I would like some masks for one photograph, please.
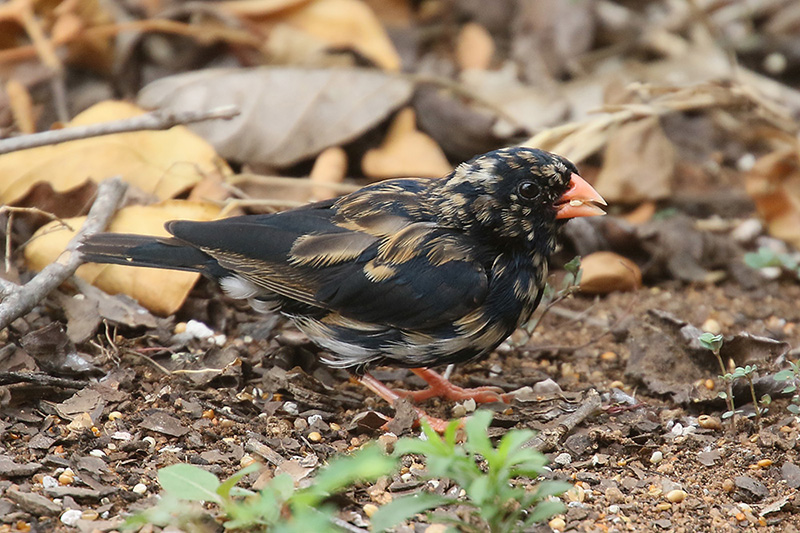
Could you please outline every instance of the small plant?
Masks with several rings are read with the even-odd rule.
[[[745,264],[754,269],[760,269],[770,267],[777,267],[790,272],[797,277],[800,277],[800,266],[796,258],[791,255],[787,254],[778,253],[767,247],[761,247],[755,252],[746,253],[744,257]]]
[[[704,333],[698,338],[703,347],[712,351],[717,359],[721,370],[720,378],[726,383],[726,391],[720,391],[717,395],[727,401],[728,410],[722,414],[722,419],[732,418],[732,426],[736,427],[734,418],[737,413],[735,409],[732,390],[734,382],[738,379],[744,378],[748,384],[754,409],[754,414],[758,427],[761,427],[762,416],[772,399],[767,394],[759,400],[756,396],[753,379],[758,369],[756,365],[747,365],[743,367],[737,367],[731,372],[726,372],[725,366],[720,353],[723,342],[723,335],[714,335],[710,333]]]
[[[177,464],[159,470],[158,478],[165,494],[157,506],[128,519],[127,526],[136,527],[151,523],[158,525],[178,525],[196,524],[208,517],[199,506],[200,503],[213,503],[219,507],[221,521],[226,529],[256,528],[273,533],[341,532],[343,530],[333,524],[334,508],[324,502],[332,495],[360,481],[371,481],[394,472],[398,459],[384,455],[377,447],[367,447],[347,457],[340,457],[332,461],[317,474],[312,485],[303,489],[296,489],[292,478],[287,474],[277,475],[262,491],[256,492],[234,486],[242,477],[259,469],[261,465],[250,465],[222,482],[212,473],[190,464]],[[186,502],[198,502],[197,508],[187,507]]]
[[[564,507],[560,501],[551,499],[571,488],[570,484],[558,481],[542,481],[532,490],[517,485],[512,481],[518,477],[537,478],[542,472],[547,462],[545,456],[536,450],[524,446],[535,434],[530,430],[513,430],[506,433],[494,448],[486,432],[493,416],[489,411],[478,411],[464,423],[466,440],[463,446],[456,444],[458,421],[451,422],[442,438],[423,422],[424,439],[401,439],[396,445],[396,454],[418,454],[425,457],[428,475],[431,479],[449,478],[465,491],[465,500],[426,493],[400,498],[381,508],[372,518],[374,531],[381,531],[394,526],[416,513],[451,504],[466,505],[472,509],[469,523],[448,516],[432,515],[431,520],[456,524],[464,531],[506,533],[525,530],[533,524],[547,519],[563,511]],[[480,467],[480,463],[485,463],[485,471]]]
[[[767,401],[762,399],[764,403],[758,400],[755,393],[753,378],[757,371],[757,365],[747,365],[744,367],[736,367],[732,373],[724,375],[723,377],[730,382],[743,377],[748,383],[754,409],[754,415],[759,429],[761,428],[762,410],[766,409],[766,405]]]
[[[787,383],[782,392],[785,394],[792,394],[791,403],[786,407],[793,415],[800,415],[800,394],[798,394],[798,386],[800,383],[800,361],[794,362],[789,361],[790,368],[780,371],[773,376],[775,380]]]
[[[721,374],[719,377],[726,383],[726,391],[719,391],[718,396],[726,401],[728,410],[722,414],[722,419],[731,418],[732,429],[735,426],[735,409],[732,388],[732,381],[725,377],[730,375],[726,370],[725,365],[720,354],[720,352],[723,342],[723,336],[706,332],[699,336],[698,340],[703,347],[711,351],[716,358],[720,366]]]
[[[561,288],[557,291],[548,282],[544,288],[543,300],[547,303],[541,307],[543,311],[534,318],[532,318],[522,327],[529,335],[533,333],[549,310],[555,305],[569,297],[580,290],[580,284],[583,272],[581,265],[581,256],[576,256],[564,265],[564,270],[568,273],[562,281]]]

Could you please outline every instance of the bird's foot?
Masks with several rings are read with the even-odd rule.
[[[409,398],[415,402],[420,402],[435,397],[440,397],[452,401],[460,401],[474,399],[476,403],[511,402],[512,396],[504,393],[501,388],[486,386],[471,388],[463,388],[454,384],[435,371],[424,368],[413,368],[413,372],[429,384],[429,388],[419,391],[395,390],[397,396]]]
[[[369,373],[357,378],[360,383],[371,390],[392,405],[402,398],[395,390],[391,389]],[[444,433],[449,425],[449,421],[428,415],[425,411],[417,407],[412,407],[417,415],[417,421],[424,420],[438,433]],[[388,423],[383,426],[383,429],[387,429]]]

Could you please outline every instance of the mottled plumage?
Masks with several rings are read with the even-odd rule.
[[[439,179],[408,178],[383,181],[339,198],[275,214],[243,216],[210,222],[173,221],[166,225],[173,238],[104,234],[89,237],[80,248],[87,261],[198,271],[218,281],[230,296],[248,299],[257,310],[278,311],[291,318],[314,342],[331,352],[324,361],[331,366],[361,370],[378,363],[409,367],[429,367],[474,359],[489,353],[530,316],[540,299],[547,271],[547,258],[555,247],[559,229],[566,218],[603,214],[595,204],[605,202],[578,174],[574,166],[563,157],[530,148],[510,148],[487,153],[460,165],[449,176]]]

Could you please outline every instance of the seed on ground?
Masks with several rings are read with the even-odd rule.
[[[687,494],[686,492],[680,489],[675,489],[670,491],[666,494],[666,498],[669,502],[676,503],[680,503],[686,498]]]

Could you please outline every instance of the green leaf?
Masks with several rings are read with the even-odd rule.
[[[219,485],[216,490],[217,494],[224,499],[228,499],[230,495],[231,490],[238,482],[241,479],[246,475],[257,471],[263,466],[258,463],[253,463],[234,474]]]
[[[734,411],[727,411],[723,413],[721,417],[722,419],[726,419],[732,417],[734,413]]]
[[[322,469],[315,478],[313,485],[309,488],[311,493],[323,497],[342,489],[358,481],[370,481],[391,473],[397,463],[397,459],[383,454],[380,449],[375,446],[367,446],[347,457],[339,457],[331,461],[328,466]]]
[[[562,481],[554,480],[552,481],[542,481],[536,488],[534,494],[537,500],[542,500],[551,496],[559,496],[574,487],[572,484]]]
[[[529,515],[525,521],[526,525],[544,521],[557,514],[563,513],[567,507],[560,501],[554,500],[548,500],[539,503]]]
[[[785,387],[782,391],[784,394],[788,394],[794,392],[797,390],[797,386],[793,384]]]
[[[393,527],[421,512],[441,506],[456,503],[454,499],[430,493],[420,493],[414,495],[397,498],[391,502],[379,508],[377,512],[371,517],[372,531],[377,532],[381,532]]]
[[[494,448],[488,436],[488,428],[491,422],[493,416],[491,412],[486,410],[477,410],[465,423],[465,430],[467,438],[464,447],[470,452],[482,455],[487,461],[491,463],[495,452]]]
[[[483,475],[473,480],[465,489],[466,492],[470,499],[478,506],[483,505],[487,500],[491,499],[492,493],[492,488],[490,484],[491,481],[489,475]]]
[[[158,481],[166,492],[183,500],[209,502],[221,503],[221,498],[216,492],[220,485],[218,478],[213,474],[196,466],[187,464],[176,464],[158,470]]]
[[[701,335],[697,338],[703,347],[714,352],[718,352],[722,345],[723,341],[723,335],[716,335],[706,332]]]
[[[786,369],[778,372],[772,378],[777,381],[787,381],[794,378],[794,372],[790,369]]]
[[[791,404],[787,406],[787,410],[793,414],[798,415],[796,414],[800,414],[800,406],[799,406],[795,404]]]
[[[728,397],[727,393],[723,391],[719,391],[721,392],[718,392],[717,396],[722,399],[727,399]]]

